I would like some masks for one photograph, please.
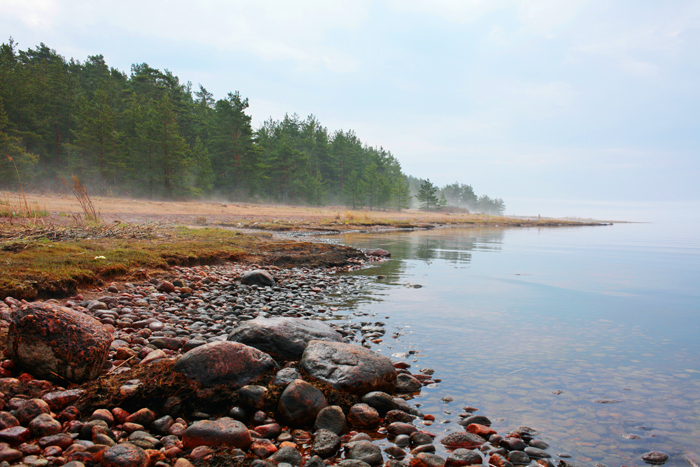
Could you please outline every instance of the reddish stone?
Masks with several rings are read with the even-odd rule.
[[[57,446],[65,450],[74,443],[73,438],[69,434],[65,433],[59,433],[59,434],[43,437],[38,440],[38,444],[41,448],[45,448],[51,446]]]
[[[302,380],[298,379],[289,384],[285,389],[281,395],[278,404],[278,411],[282,419],[288,423],[297,426],[304,426],[313,424],[320,410],[328,406],[326,399],[322,392],[312,385]]]
[[[143,408],[135,412],[126,418],[125,422],[138,424],[144,427],[149,427],[156,417],[154,412],[147,408]]]
[[[72,404],[85,394],[85,390],[81,389],[74,389],[72,390],[51,392],[43,395],[41,398],[47,402],[52,411],[57,412],[61,411],[67,406]]]
[[[26,424],[39,415],[43,414],[47,414],[51,412],[49,405],[41,399],[32,399],[27,401],[16,410],[14,414],[21,424]]]
[[[48,414],[41,414],[30,421],[28,427],[35,437],[43,437],[53,435],[60,433],[62,427],[61,423],[54,419]]]
[[[149,458],[145,451],[139,447],[129,443],[123,443],[111,447],[102,453],[101,462],[103,467],[148,467],[149,463]]]
[[[166,460],[166,458],[165,454],[158,450],[154,449],[146,449],[145,451],[149,459],[149,465],[154,465],[158,462],[161,462]]]
[[[488,439],[492,435],[497,433],[497,431],[488,427],[484,425],[476,424],[471,424],[466,427],[467,432],[475,434]]]
[[[174,423],[174,424],[170,426],[169,431],[168,429],[169,434],[181,437],[183,436],[186,429],[186,426],[180,423]]]
[[[375,426],[380,423],[381,419],[377,410],[365,403],[360,403],[352,406],[349,411],[347,416],[347,420],[350,425],[359,428],[367,428]]]
[[[132,433],[136,431],[143,431],[145,430],[144,426],[136,423],[126,422],[122,425],[123,430],[128,433]]]
[[[31,368],[34,375],[49,380],[59,379],[77,382],[93,379],[98,376],[106,360],[112,336],[99,321],[85,314],[63,307],[45,302],[34,302],[23,305],[13,314],[8,333],[7,342],[8,353],[13,361],[22,367]]]
[[[27,428],[19,426],[16,426],[0,430],[0,442],[4,442],[10,444],[11,446],[15,446],[28,441],[31,439],[31,432]]]
[[[163,452],[167,458],[172,459],[177,457],[181,455],[183,451],[182,449],[176,446],[170,446],[166,448],[165,448]]]
[[[254,431],[261,437],[270,439],[275,438],[281,433],[281,429],[280,425],[276,423],[261,425],[256,427]]]
[[[488,463],[492,466],[499,467],[505,467],[510,464],[511,466],[510,462],[505,459],[506,458],[499,454],[492,454],[489,459]]]
[[[444,467],[445,463],[445,459],[437,455],[423,452],[421,452],[414,457],[410,462],[410,467]]]
[[[277,447],[268,439],[256,439],[250,447],[250,451],[260,458],[265,459],[273,454],[278,451]]]
[[[477,448],[486,442],[485,439],[472,433],[467,433],[455,432],[448,435],[440,441],[442,444],[449,449],[459,449],[457,448],[472,449]]]
[[[80,413],[79,409],[73,406],[69,406],[62,410],[57,417],[58,420],[62,422],[68,422],[76,420],[80,417]]]
[[[22,452],[25,456],[32,455],[37,455],[41,453],[41,448],[34,444],[21,443],[17,448],[20,452]]]
[[[20,451],[11,448],[7,448],[0,451],[0,462],[7,462],[12,463],[21,459],[22,459],[23,455]]]
[[[242,387],[278,369],[277,365],[269,355],[259,350],[240,343],[226,341],[212,343],[200,346],[186,353],[173,367],[174,371],[182,373],[188,378],[197,381],[205,386],[212,386],[220,384],[229,384],[235,387]]]
[[[200,446],[219,446],[221,445],[230,446],[242,449],[247,449],[252,443],[252,439],[248,430],[244,424],[227,416],[214,421],[199,421],[194,423],[186,429],[183,438],[183,445],[185,449],[191,449]]]
[[[115,422],[118,424],[123,424],[129,416],[131,414],[125,410],[121,408],[117,407],[111,410],[112,413],[114,417]]]
[[[1,430],[19,425],[19,421],[13,415],[8,412],[0,412],[0,430]]]
[[[194,448],[190,454],[190,458],[193,460],[203,459],[204,458],[211,455],[214,451],[208,446],[199,446],[195,448]]]
[[[114,415],[109,410],[105,409],[98,409],[93,412],[94,413],[90,416],[89,421],[96,420],[102,420],[106,422],[110,426],[114,424]]]
[[[387,426],[387,432],[392,435],[395,436],[402,434],[410,435],[412,433],[418,431],[417,427],[409,423],[393,422]]]
[[[56,457],[61,456],[63,451],[60,447],[56,446],[50,446],[46,448],[43,451],[42,455],[45,457]]]

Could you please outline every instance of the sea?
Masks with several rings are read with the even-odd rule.
[[[439,382],[426,387],[410,401],[437,419],[420,426],[440,438],[449,432],[465,430],[458,423],[464,407],[473,407],[492,421],[492,427],[502,434],[526,425],[538,431],[556,462],[567,460],[590,466],[643,466],[642,454],[657,450],[669,454],[668,466],[686,466],[700,463],[700,229],[664,223],[615,223],[606,226],[537,228],[463,227],[377,233],[347,233],[332,241],[360,248],[383,248],[392,254],[390,261],[349,273],[368,276],[371,286],[346,301],[346,307],[365,322],[384,322],[387,333],[371,348],[394,359],[410,363],[412,372],[432,369]],[[438,442],[438,454],[447,454]]]

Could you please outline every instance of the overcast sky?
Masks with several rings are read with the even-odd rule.
[[[441,185],[456,181],[471,184],[477,193],[504,198],[508,213],[594,216],[621,215],[640,220],[672,206],[697,211],[700,201],[700,0],[357,0],[117,1],[0,0],[0,32],[4,43],[11,35],[23,50],[43,42],[67,58],[85,59],[88,55],[103,54],[108,64],[126,72],[134,62],[168,69],[185,81],[203,85],[218,98],[236,89],[249,99],[254,125],[295,112],[304,117],[313,112],[329,130],[353,129],[364,142],[389,149],[401,162],[405,172]]]

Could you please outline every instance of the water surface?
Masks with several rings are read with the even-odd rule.
[[[443,381],[437,387],[424,389],[416,402],[439,419],[429,428],[437,434],[460,429],[457,416],[463,406],[473,406],[492,419],[499,433],[523,425],[539,429],[554,454],[567,454],[590,464],[600,462],[610,466],[643,465],[639,455],[655,449],[672,455],[668,465],[687,465],[681,456],[688,452],[700,452],[700,235],[653,224],[617,224],[613,226],[542,229],[456,228],[377,234],[345,234],[338,241],[361,248],[380,247],[392,252],[391,261],[356,273],[373,276],[382,275],[358,309],[389,325],[385,340],[374,350],[399,356],[412,350],[415,354],[402,357],[416,369],[430,366]],[[453,397],[455,402],[441,402],[443,396]]]

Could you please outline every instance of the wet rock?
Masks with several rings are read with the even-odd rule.
[[[247,428],[243,423],[228,417],[224,417],[214,421],[207,420],[195,422],[185,430],[183,437],[183,446],[187,449],[191,449],[198,446],[229,446],[242,449],[246,449],[251,445],[252,441],[250,434]]]
[[[229,335],[228,340],[245,344],[265,352],[278,361],[296,361],[300,359],[306,347],[311,340],[324,340],[342,342],[342,336],[328,325],[321,321],[296,318],[278,317],[280,318],[256,318],[242,324]]]
[[[278,371],[273,382],[274,385],[285,386],[293,381],[297,379],[301,379],[301,375],[297,369],[293,367],[287,367]]]
[[[349,411],[347,417],[347,421],[351,426],[359,428],[369,428],[377,425],[381,422],[381,418],[377,410],[364,403],[360,403],[352,406]]]
[[[105,409],[96,409],[93,413],[89,419],[89,421],[96,420],[102,420],[110,426],[114,424],[114,415],[109,410]]]
[[[472,424],[476,424],[483,425],[489,427],[491,426],[491,421],[487,417],[480,415],[473,415],[468,417],[461,420],[459,424],[466,427]]]
[[[241,283],[247,285],[255,285],[264,287],[267,286],[272,287],[275,285],[275,281],[273,277],[269,272],[264,270],[259,269],[257,270],[249,271],[243,274],[241,278]]]
[[[470,465],[481,465],[483,462],[482,456],[477,451],[461,448],[453,450],[446,460],[446,467],[462,467]]]
[[[371,465],[381,465],[383,462],[383,458],[380,447],[369,441],[356,441],[358,442],[348,443],[347,448],[346,458],[360,460]]]
[[[62,427],[61,423],[56,420],[48,414],[40,414],[29,422],[28,427],[35,437],[41,437],[53,435],[61,432]]]
[[[409,423],[393,422],[386,427],[388,433],[394,436],[398,435],[403,434],[409,435],[417,431],[418,431],[417,427]]]
[[[268,457],[277,452],[278,448],[268,439],[255,439],[249,449],[250,451],[258,457],[263,459]]]
[[[424,445],[428,445],[433,443],[433,438],[426,433],[418,431],[411,433],[410,437],[412,445],[419,446]]]
[[[456,448],[472,449],[477,448],[486,442],[483,438],[477,435],[470,433],[453,432],[451,433],[441,440],[441,443],[449,449],[458,449]]]
[[[549,448],[549,444],[544,441],[540,439],[533,439],[528,442],[529,446],[540,449],[545,449]]]
[[[668,455],[662,452],[656,451],[652,451],[646,453],[641,456],[641,459],[645,462],[649,464],[663,464],[669,459]]]
[[[408,374],[398,374],[396,382],[396,393],[411,393],[420,391],[422,387],[422,383],[412,376]]]
[[[125,423],[133,423],[138,424],[144,427],[148,427],[152,424],[155,419],[155,413],[151,410],[147,408],[142,408],[130,415],[126,418]]]
[[[323,460],[318,456],[313,455],[310,459],[308,459],[304,465],[304,467],[325,467],[325,464]]]
[[[277,369],[277,365],[271,357],[257,349],[238,343],[225,341],[212,343],[195,348],[186,354],[173,366],[173,370],[182,373],[187,377],[197,381],[205,386],[209,386],[221,384],[230,384],[236,387],[241,387]]]
[[[31,399],[22,404],[14,413],[14,415],[20,423],[24,425],[36,417],[42,414],[46,414],[50,413],[50,407],[46,402],[40,399]]]
[[[174,424],[174,419],[169,415],[167,415],[155,420],[152,424],[152,428],[157,434],[164,435],[168,435],[170,427]]]
[[[14,313],[10,325],[7,340],[7,349],[11,359],[19,366],[33,369],[32,373],[35,377],[49,380],[56,379],[80,382],[93,379],[99,375],[107,358],[112,336],[99,321],[85,314],[50,303],[36,302],[23,305]]]
[[[508,460],[515,465],[526,465],[530,463],[530,457],[523,451],[515,450],[510,452],[508,456]]]
[[[146,431],[142,431],[138,430],[140,431],[135,431],[129,435],[128,440],[133,444],[140,447],[145,450],[157,448],[160,444],[159,440]]]
[[[298,450],[294,447],[290,446],[283,446],[275,453],[269,458],[270,461],[276,464],[286,463],[297,467],[301,465],[302,461],[302,457]]]
[[[278,411],[282,419],[288,423],[297,426],[302,426],[309,425],[314,422],[319,412],[324,408],[328,406],[326,399],[322,392],[310,384],[302,380],[296,380],[288,385],[281,395],[278,404]]]
[[[500,454],[496,453],[495,453],[490,456],[488,461],[489,465],[491,465],[497,467],[513,467],[513,464]]]
[[[525,449],[527,445],[521,438],[511,437],[505,437],[499,444],[507,449],[511,451],[521,451]]]
[[[0,430],[2,430],[19,425],[19,421],[13,415],[8,412],[2,411],[0,414]]]
[[[145,451],[139,447],[129,443],[123,443],[111,447],[104,451],[102,455],[101,462],[103,467],[148,467],[149,462],[149,458]]]
[[[541,449],[529,446],[529,447],[524,448],[524,452],[530,457],[535,459],[550,458],[551,456],[550,454],[545,451]]]
[[[281,432],[281,428],[279,424],[275,423],[269,423],[271,424],[266,424],[255,427],[255,431],[263,438],[273,439],[277,437]]]
[[[14,463],[14,462],[19,460],[23,458],[23,453],[17,450],[9,448],[4,449],[0,450],[0,462]]]
[[[333,456],[338,450],[341,444],[340,437],[335,433],[331,431],[323,429],[315,431],[312,447],[312,453],[316,454],[322,458],[327,458]]]
[[[381,416],[385,416],[390,411],[397,409],[397,405],[392,396],[384,392],[378,391],[373,391],[363,396],[361,401],[374,408],[378,411]]]
[[[406,452],[401,448],[395,445],[385,448],[384,450],[388,455],[396,459],[402,459],[406,456]]]
[[[57,446],[65,450],[66,449],[73,444],[74,440],[69,434],[65,433],[59,433],[54,435],[43,437],[38,440],[38,444],[42,449],[51,446]]]
[[[346,417],[341,407],[337,406],[329,406],[322,409],[317,416],[314,425],[314,430],[325,429],[339,435],[345,431],[346,427]]]
[[[395,422],[410,423],[417,417],[401,410],[392,410],[387,412],[385,416],[385,422],[389,424]]]
[[[367,463],[359,459],[345,459],[343,460],[337,464],[340,467],[372,467]]]
[[[389,359],[363,347],[344,343],[314,340],[309,343],[302,356],[300,367],[312,377],[329,384],[336,389],[354,393],[365,393],[373,391],[393,392],[396,384],[396,371]]]
[[[420,453],[410,461],[410,467],[444,467],[446,460],[436,454],[424,453]]]
[[[240,403],[254,409],[263,409],[265,402],[265,398],[268,392],[268,389],[262,386],[250,385],[246,385],[241,388],[238,393]]]

